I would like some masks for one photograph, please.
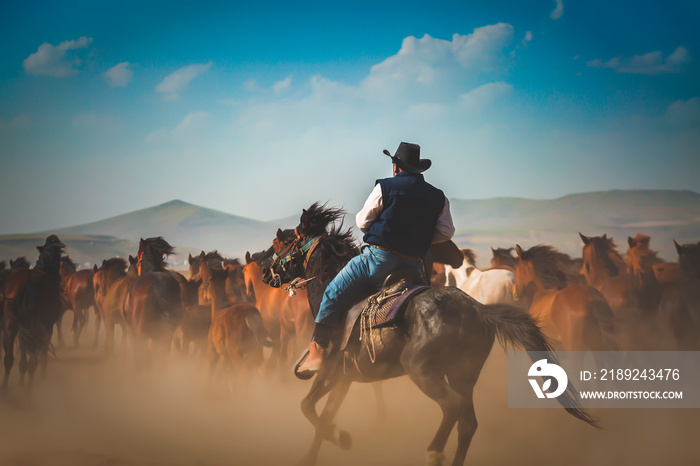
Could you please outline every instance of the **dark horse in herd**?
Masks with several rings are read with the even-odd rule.
[[[482,305],[456,287],[433,287],[413,298],[407,305],[400,328],[375,328],[364,340],[352,339],[344,351],[332,350],[325,365],[315,378],[307,395],[302,402],[302,411],[315,428],[315,437],[303,464],[315,464],[322,441],[327,440],[347,449],[351,443],[349,434],[335,427],[333,420],[352,382],[373,382],[407,374],[424,394],[434,400],[442,408],[443,418],[428,448],[429,463],[442,464],[446,442],[456,423],[458,427],[458,443],[453,465],[462,465],[477,425],[472,392],[497,335],[501,342],[552,357],[551,348],[547,339],[531,317],[519,308],[507,305]],[[300,236],[289,244],[265,272],[264,277],[269,282],[277,274],[283,283],[312,278],[307,287],[309,304],[314,315],[318,312],[325,286],[358,250],[349,231],[342,231],[332,224],[343,216],[343,211],[314,204],[303,212],[296,230]],[[577,405],[572,387],[568,385],[566,393],[558,399],[570,414],[590,424],[595,424],[594,420]],[[300,246],[314,238],[320,238],[318,245],[307,258]],[[321,416],[316,412],[316,404],[328,393],[328,399]]]
[[[34,268],[16,270],[8,275],[3,284],[3,346],[5,351],[3,388],[7,387],[9,376],[14,363],[14,352],[15,340],[19,334],[20,362],[20,383],[24,383],[24,378],[27,373],[29,378],[28,387],[31,388],[36,370],[40,362],[45,367],[51,345],[51,339],[54,325],[62,311],[60,266],[61,256],[66,247],[55,234],[47,237],[43,246],[38,246],[39,257]]]

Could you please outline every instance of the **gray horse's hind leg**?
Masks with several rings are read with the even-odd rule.
[[[422,392],[438,403],[443,413],[443,417],[439,427],[433,439],[428,447],[428,459],[430,466],[440,466],[444,457],[443,451],[450,434],[454,426],[458,419],[458,414],[463,402],[462,397],[459,393],[449,386],[445,378],[444,374],[436,373],[429,373],[417,371],[413,371],[408,373],[412,380]]]
[[[308,453],[299,465],[311,466],[316,464],[319,451],[323,440],[329,440],[345,449],[349,448],[351,441],[349,436],[346,432],[336,429],[332,422],[342,404],[351,384],[350,379],[344,379],[336,383],[322,376],[323,372],[317,375],[309,392],[303,400],[301,405],[302,411],[307,418],[315,426],[315,435]],[[321,415],[317,414],[315,407],[319,400],[329,392],[331,392]],[[335,378],[341,374],[333,374]]]
[[[473,391],[476,380],[465,376],[461,373],[456,376],[447,376],[451,386],[460,393],[462,400],[458,413],[458,441],[457,450],[453,462],[453,466],[462,466],[465,461],[467,452],[478,425],[475,413],[473,401]]]

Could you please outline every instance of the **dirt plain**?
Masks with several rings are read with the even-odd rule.
[[[303,457],[314,433],[299,409],[299,404],[310,383],[293,379],[288,372],[258,378],[243,386],[224,372],[208,383],[204,358],[169,355],[146,371],[136,371],[133,356],[120,347],[112,361],[103,357],[101,337],[99,350],[84,348],[57,348],[58,359],[50,358],[46,378],[38,377],[31,395],[18,386],[17,366],[13,370],[9,389],[0,395],[0,466],[156,466],[293,465]],[[594,429],[558,409],[510,409],[507,404],[507,353],[495,345],[475,389],[475,403],[479,426],[467,457],[467,465],[665,465],[700,465],[700,409],[621,409],[591,410],[600,421],[604,429]],[[318,465],[412,466],[425,464],[427,446],[435,432],[441,415],[438,406],[424,395],[405,377],[381,383],[386,403],[386,418],[379,419],[374,389],[366,384],[354,384],[337,418],[337,425],[353,435],[353,447],[346,451],[328,443],[322,447]],[[454,431],[445,451],[449,465],[456,446]],[[70,335],[70,313],[64,320],[65,335]],[[89,331],[82,339],[83,347],[92,339]]]

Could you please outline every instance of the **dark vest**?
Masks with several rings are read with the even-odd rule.
[[[363,239],[365,243],[381,246],[391,250],[415,257],[424,257],[430,246],[437,222],[445,203],[445,197],[442,191],[424,181],[423,175],[401,172],[395,177],[377,180],[381,187],[383,210],[365,234]]]

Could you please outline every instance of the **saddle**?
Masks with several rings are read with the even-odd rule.
[[[407,268],[395,271],[386,278],[381,290],[355,306],[347,313],[341,348],[345,349],[350,341],[351,336],[359,323],[359,334],[361,335],[375,328],[396,325],[396,321],[402,316],[409,299],[430,288],[425,282],[421,274],[415,269]]]

